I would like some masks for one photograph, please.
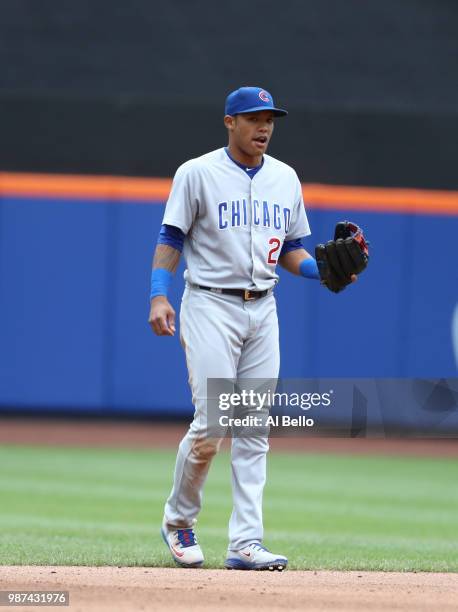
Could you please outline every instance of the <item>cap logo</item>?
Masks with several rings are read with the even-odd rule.
[[[270,102],[270,99],[267,93],[263,90],[262,89],[259,93],[259,98],[264,102]]]

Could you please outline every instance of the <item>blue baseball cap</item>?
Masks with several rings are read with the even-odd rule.
[[[228,95],[226,99],[225,110],[225,115],[229,115],[233,116],[239,114],[267,110],[272,110],[275,116],[284,116],[288,114],[286,110],[275,108],[273,98],[269,92],[259,87],[241,87]]]

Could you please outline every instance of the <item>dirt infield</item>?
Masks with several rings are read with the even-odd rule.
[[[0,423],[0,444],[22,444],[70,446],[97,446],[135,448],[176,448],[187,429],[187,424],[171,424],[144,422],[102,421],[76,419],[72,420],[33,418],[1,418]],[[291,438],[270,438],[271,451],[296,452],[394,455],[458,457],[458,439],[414,439],[350,438],[289,437]],[[229,441],[225,440],[225,446],[229,446]]]
[[[434,574],[359,572],[242,572],[236,571],[135,568],[37,567],[0,567],[1,590],[67,590],[71,599],[69,609],[73,612],[91,612],[114,611],[118,612],[149,611],[220,610],[243,611],[261,608],[268,611],[293,610],[386,611],[390,610],[423,611],[439,610],[446,612],[458,609],[458,576],[454,574]],[[32,610],[37,608],[15,606],[15,610]]]

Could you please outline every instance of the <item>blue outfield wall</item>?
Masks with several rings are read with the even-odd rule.
[[[178,416],[193,414],[184,357],[178,338],[155,338],[147,324],[151,258],[163,213],[163,204],[124,203],[3,198],[0,202],[0,406],[9,409],[110,413],[130,413]],[[330,294],[316,282],[294,277],[280,269],[281,281],[276,291],[279,313],[283,377],[457,377],[457,367],[452,338],[452,318],[458,299],[456,240],[458,233],[458,217],[351,212],[344,215],[362,225],[371,243],[371,265],[353,287],[338,295]],[[332,235],[334,224],[344,216],[340,212],[311,210],[309,217],[313,234],[305,244],[309,250]],[[182,269],[173,286],[171,301],[178,311],[183,286]]]

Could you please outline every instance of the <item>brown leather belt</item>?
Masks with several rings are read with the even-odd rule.
[[[242,289],[230,289],[232,288],[222,289],[196,285],[201,289],[209,291],[220,294],[225,294],[238,296],[243,298],[244,301],[251,301],[259,299],[264,297],[268,295],[271,291],[270,289],[262,291],[254,291]]]

